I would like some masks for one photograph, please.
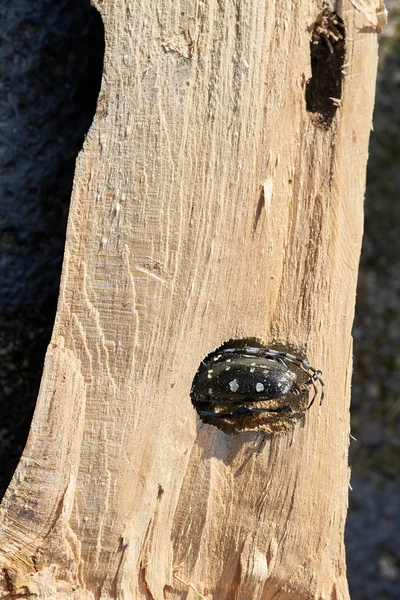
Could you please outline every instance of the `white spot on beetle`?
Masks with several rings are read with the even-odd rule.
[[[211,396],[212,395],[213,391],[211,387],[210,389],[209,387],[208,392]]]
[[[255,371],[255,368],[250,368],[250,371],[251,373]]]
[[[226,362],[229,363],[233,361],[231,359],[227,359]]]
[[[212,375],[210,374],[208,374],[207,377],[208,379],[212,379]]]
[[[229,387],[232,392],[236,392],[238,390],[239,386],[237,379],[233,379],[229,384]]]
[[[265,390],[264,386],[261,382],[257,382],[259,383],[256,383],[256,390],[257,392],[261,392]]]
[[[225,371],[226,370],[227,371],[229,371],[231,367],[230,366],[226,367]]]
[[[209,370],[208,371],[209,374],[213,373],[213,369],[211,369]]]

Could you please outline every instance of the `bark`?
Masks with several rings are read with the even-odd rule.
[[[96,116],[77,162],[58,309],[29,440],[1,507],[2,598],[128,599],[347,600],[343,535],[347,501],[351,332],[362,230],[362,206],[377,64],[377,32],[383,21],[381,2],[345,2],[338,9],[346,28],[326,10],[307,2],[246,0],[234,2],[140,2],[133,0],[105,3],[95,0],[105,24],[106,46],[104,73]],[[293,418],[250,417],[221,429],[200,420],[190,401],[191,382],[204,356],[230,340],[256,340],[303,357],[322,370],[326,388],[325,402]]]

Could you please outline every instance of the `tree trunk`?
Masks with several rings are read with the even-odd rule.
[[[379,1],[344,2],[338,11],[345,25],[330,11],[304,1],[147,2],[95,0],[104,20],[106,40],[104,74],[96,116],[77,162],[57,316],[27,447],[1,506],[2,598],[186,600],[348,599],[343,538],[348,486],[349,393],[351,374],[351,334],[362,229],[362,206],[377,61],[377,35],[383,15]],[[274,407],[288,401],[294,413],[251,414],[239,419],[199,416],[189,398],[192,382],[201,361],[219,346],[260,344],[294,354],[323,371],[325,401],[306,410],[304,393],[281,399]],[[301,367],[285,362],[299,375]]]

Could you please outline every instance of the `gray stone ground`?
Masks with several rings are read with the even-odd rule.
[[[354,369],[352,395],[352,432],[358,441],[351,444],[350,461],[353,474],[346,534],[349,579],[353,600],[400,600],[400,332],[400,204],[398,200],[400,182],[400,0],[388,2],[389,23],[381,39],[380,60],[374,121],[374,132],[371,137],[365,212],[365,230],[360,269],[354,330]]]
[[[4,492],[24,445],[39,385],[44,354],[50,335],[56,304],[66,222],[73,175],[74,161],[93,116],[102,67],[103,30],[98,14],[89,8],[88,0],[8,0],[0,6],[0,457],[0,495]],[[354,338],[355,363],[352,400],[352,428],[358,442],[352,442],[350,460],[353,471],[346,539],[350,588],[353,600],[400,600],[400,486],[399,469],[400,447],[400,204],[397,199],[400,181],[400,0],[391,0],[391,22],[382,37],[380,68],[373,134],[371,140],[366,206],[365,234],[359,281]]]

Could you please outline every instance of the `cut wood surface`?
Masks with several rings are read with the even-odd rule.
[[[172,600],[291,600],[348,600],[343,539],[348,487],[349,397],[351,374],[351,332],[362,230],[362,211],[369,132],[371,127],[377,59],[377,29],[369,16],[382,13],[381,1],[346,2],[335,8],[345,23],[327,24],[347,40],[314,28],[325,6],[307,2],[253,0],[153,2],[95,0],[104,21],[106,40],[104,72],[96,116],[77,161],[57,316],[27,447],[1,506],[1,598]],[[200,420],[189,399],[193,378],[202,360],[224,342],[245,339],[293,352],[323,371],[326,399],[277,432],[267,436],[269,416],[231,423],[229,433]]]

